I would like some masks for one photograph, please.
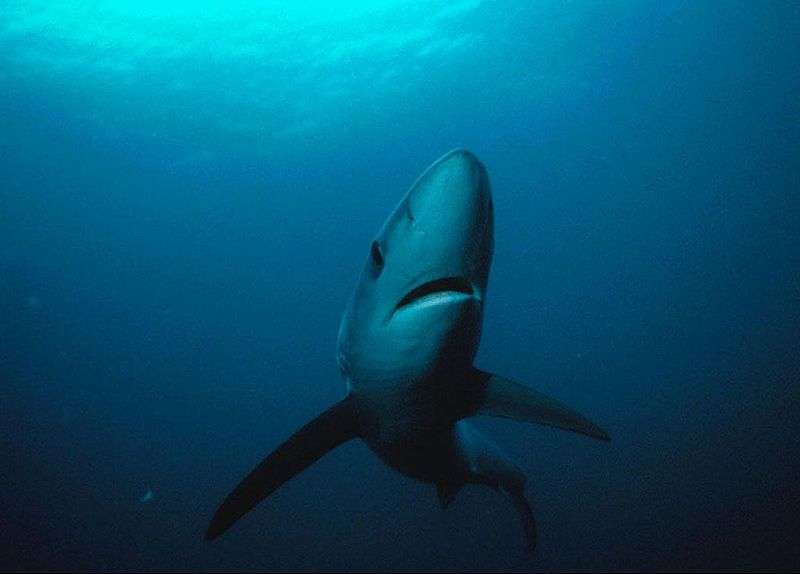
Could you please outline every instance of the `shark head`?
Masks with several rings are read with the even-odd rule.
[[[490,186],[485,168],[472,153],[456,149],[435,162],[421,175],[386,221],[370,245],[365,266],[341,324],[338,345],[339,366],[351,386],[374,383],[396,384],[400,381],[416,381],[443,367],[451,370],[470,367],[479,342],[484,300],[493,251],[493,222]]]

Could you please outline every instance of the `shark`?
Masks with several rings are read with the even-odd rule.
[[[364,267],[342,318],[337,340],[337,363],[346,387],[345,397],[291,435],[252,470],[221,503],[207,528],[206,539],[215,539],[279,487],[338,446],[360,438],[377,457],[401,474],[435,486],[441,507],[446,508],[465,485],[483,485],[505,494],[520,517],[526,547],[532,552],[537,543],[537,525],[525,492],[526,475],[468,420],[477,416],[500,417],[562,429],[604,441],[610,440],[609,434],[578,412],[520,382],[476,367],[474,361],[480,340],[489,274],[494,250],[494,223],[492,193],[486,167],[472,152],[457,148],[431,164],[409,189],[370,244]]]

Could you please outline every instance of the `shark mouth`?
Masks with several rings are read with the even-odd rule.
[[[425,283],[413,289],[402,298],[395,308],[398,309],[423,301],[436,299],[444,295],[451,295],[457,293],[473,296],[474,291],[470,283],[464,277],[445,277],[430,281]]]

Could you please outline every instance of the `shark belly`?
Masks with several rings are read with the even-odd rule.
[[[374,361],[380,354],[375,352],[367,353],[370,361],[358,360],[360,378],[347,378],[348,388],[359,417],[360,436],[372,451],[388,465],[405,475],[426,482],[438,483],[466,477],[469,466],[456,425],[467,407],[465,401],[475,393],[469,388],[474,384],[470,375],[473,350],[479,334],[475,330],[467,329],[460,334],[471,333],[466,337],[455,337],[452,344],[460,349],[460,353],[448,352],[428,355],[422,350],[412,354],[419,360],[412,362]],[[401,343],[392,346],[396,356]]]
[[[456,418],[447,407],[441,381],[423,381],[416,383],[378,387],[372,385],[364,387],[356,385],[352,392],[359,415],[361,437],[371,450],[388,465],[405,475],[422,481],[435,483],[460,471],[464,465],[455,431]]]

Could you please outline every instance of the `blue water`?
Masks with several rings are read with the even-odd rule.
[[[275,3],[91,2],[5,0],[0,9],[0,570],[598,570],[797,569],[800,565],[800,344],[800,4],[793,2],[388,2],[285,8]],[[466,487],[447,511],[440,510],[434,489],[390,471],[358,441],[342,446],[293,480],[213,544],[201,539],[211,515],[225,494],[266,454],[296,429],[344,395],[334,356],[337,325],[375,231],[417,175],[446,150],[464,146],[486,163],[495,193],[496,250],[477,365],[521,380],[587,414],[613,435],[609,445],[548,428],[495,419],[476,421],[526,472],[540,531],[538,552],[529,556],[511,504],[489,488]]]

